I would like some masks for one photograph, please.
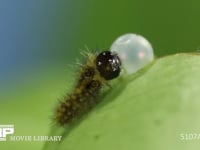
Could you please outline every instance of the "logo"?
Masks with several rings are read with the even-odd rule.
[[[54,142],[61,141],[62,136],[52,135],[53,136],[39,135],[32,136],[28,135],[11,135],[14,134],[14,125],[0,125],[0,142],[3,141],[13,141],[11,142],[26,141],[28,142],[33,141],[47,141]],[[7,135],[10,135],[8,139],[7,136]]]
[[[0,141],[6,141],[6,136],[10,134],[14,134],[14,125],[0,125]]]

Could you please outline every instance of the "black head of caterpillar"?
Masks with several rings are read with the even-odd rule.
[[[60,103],[56,110],[55,115],[55,119],[58,124],[62,126],[63,126],[70,123],[71,122],[75,119],[80,117],[87,112],[96,105],[99,100],[98,98],[99,92],[100,94],[101,87],[107,83],[107,80],[111,80],[119,76],[121,69],[121,63],[119,58],[116,53],[109,51],[104,51],[98,54],[88,53],[88,57],[85,64],[81,67],[79,76],[78,77],[76,85],[74,89],[64,100],[64,101]]]
[[[121,69],[120,70],[121,63],[119,57],[114,53],[110,51],[105,51],[101,53],[96,57],[96,65],[97,69],[102,77],[103,77],[107,80],[110,80],[115,78],[119,76]]]

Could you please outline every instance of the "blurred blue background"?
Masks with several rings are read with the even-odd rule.
[[[38,1],[20,0],[16,1],[12,0],[1,0],[0,3],[0,104],[1,110],[0,119],[0,124],[15,124],[18,135],[47,134],[50,121],[49,117],[58,98],[67,91],[67,86],[71,84],[72,80],[71,71],[67,64],[73,64],[76,58],[80,57],[79,51],[86,45],[91,49],[98,49],[103,50],[109,48],[112,42],[120,35],[130,32],[140,34],[147,38],[152,43],[157,57],[180,52],[193,52],[199,49],[200,45],[200,18],[200,1],[196,0],[175,0],[163,1],[155,0],[147,1],[143,0],[105,1],[84,0],[70,1],[61,0],[57,1],[52,0]],[[29,144],[23,143],[14,145],[6,143],[2,144],[6,150],[15,147],[15,149],[24,149]],[[33,143],[33,149],[40,149],[43,143]],[[26,128],[24,123],[29,124]]]

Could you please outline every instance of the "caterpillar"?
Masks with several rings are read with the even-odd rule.
[[[80,69],[80,74],[78,75],[77,82],[75,86],[73,91],[65,98],[64,97],[64,101],[60,102],[55,112],[55,118],[56,122],[61,126],[64,126],[71,123],[74,119],[79,118],[92,109],[99,101],[98,97],[103,86],[107,84],[109,80],[111,80],[119,76],[121,69],[121,63],[120,59],[117,54],[117,53],[110,51],[104,51],[100,53],[89,53],[87,54],[87,58],[85,63]]]

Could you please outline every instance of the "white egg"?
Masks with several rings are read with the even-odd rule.
[[[116,52],[118,55],[124,68],[128,74],[131,74],[138,71],[138,70],[142,68],[151,62],[154,58],[154,54],[153,49],[149,41],[146,40],[143,36],[135,34],[129,33],[130,34],[125,34],[117,38],[113,43],[110,49],[112,51]]]

